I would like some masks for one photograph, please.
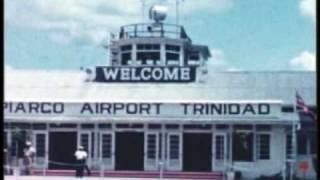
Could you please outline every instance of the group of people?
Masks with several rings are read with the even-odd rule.
[[[29,175],[31,174],[31,170],[32,164],[34,161],[34,159],[36,151],[34,147],[32,145],[30,141],[26,141],[25,145],[23,149],[23,155],[22,164],[23,164],[21,173],[24,175]],[[9,160],[10,162],[9,153],[10,153],[7,148],[4,148],[3,152],[4,168],[4,174],[13,174],[13,170],[10,166]]]
[[[87,171],[87,175],[91,176],[91,172],[86,162],[88,155],[83,146],[79,146],[74,155],[77,161],[75,165],[76,169],[76,171],[75,176],[79,178],[83,177],[84,173],[84,169],[85,170]],[[32,145],[31,141],[26,141],[25,146],[25,147],[23,150],[24,155],[23,158],[23,172],[21,172],[25,175],[31,175],[31,170],[33,162],[34,163],[36,152],[36,150]],[[4,159],[6,160],[7,151],[8,150],[4,149],[4,153],[5,155]]]

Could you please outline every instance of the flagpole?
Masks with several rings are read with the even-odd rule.
[[[293,176],[294,164],[296,160],[296,147],[297,149],[296,142],[296,132],[294,120],[292,120],[292,131],[291,129],[292,136],[291,134],[292,138],[292,159],[290,163],[290,180],[293,180]],[[297,97],[297,89],[294,96],[295,97],[294,100],[293,104],[294,112],[297,116],[299,119],[299,112],[298,114],[296,95]]]

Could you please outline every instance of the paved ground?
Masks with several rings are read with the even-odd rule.
[[[82,179],[73,177],[69,177],[53,176],[45,176],[47,177],[41,176],[4,176],[4,180],[45,180],[43,179],[48,180],[103,180],[101,179],[106,180],[141,180],[141,178],[118,178],[96,177],[83,177]],[[142,180],[159,180],[159,177],[158,179],[150,178],[145,178]],[[173,179],[161,179],[164,180],[175,180]]]

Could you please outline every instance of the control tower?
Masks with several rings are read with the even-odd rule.
[[[206,62],[211,55],[208,46],[203,45],[193,44],[191,39],[185,30],[183,26],[175,24],[168,24],[164,22],[167,15],[167,7],[162,5],[152,5],[149,11],[149,15],[150,23],[141,23],[125,25],[120,28],[120,32],[110,40],[109,48],[110,52],[110,57],[109,66],[116,67],[141,67],[145,66],[160,67],[172,67],[170,66],[186,67],[191,66],[196,67],[196,72],[197,76],[196,81],[200,81],[202,75],[207,73],[207,69]]]

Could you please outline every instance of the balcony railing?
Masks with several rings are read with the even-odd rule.
[[[190,39],[186,33],[183,27],[184,26],[180,26],[171,24],[154,23],[152,24],[143,23],[139,24],[134,24],[123,26],[121,28],[119,36],[120,39],[134,38],[149,37],[149,38],[156,37],[164,37],[176,39],[186,39],[190,41]]]

